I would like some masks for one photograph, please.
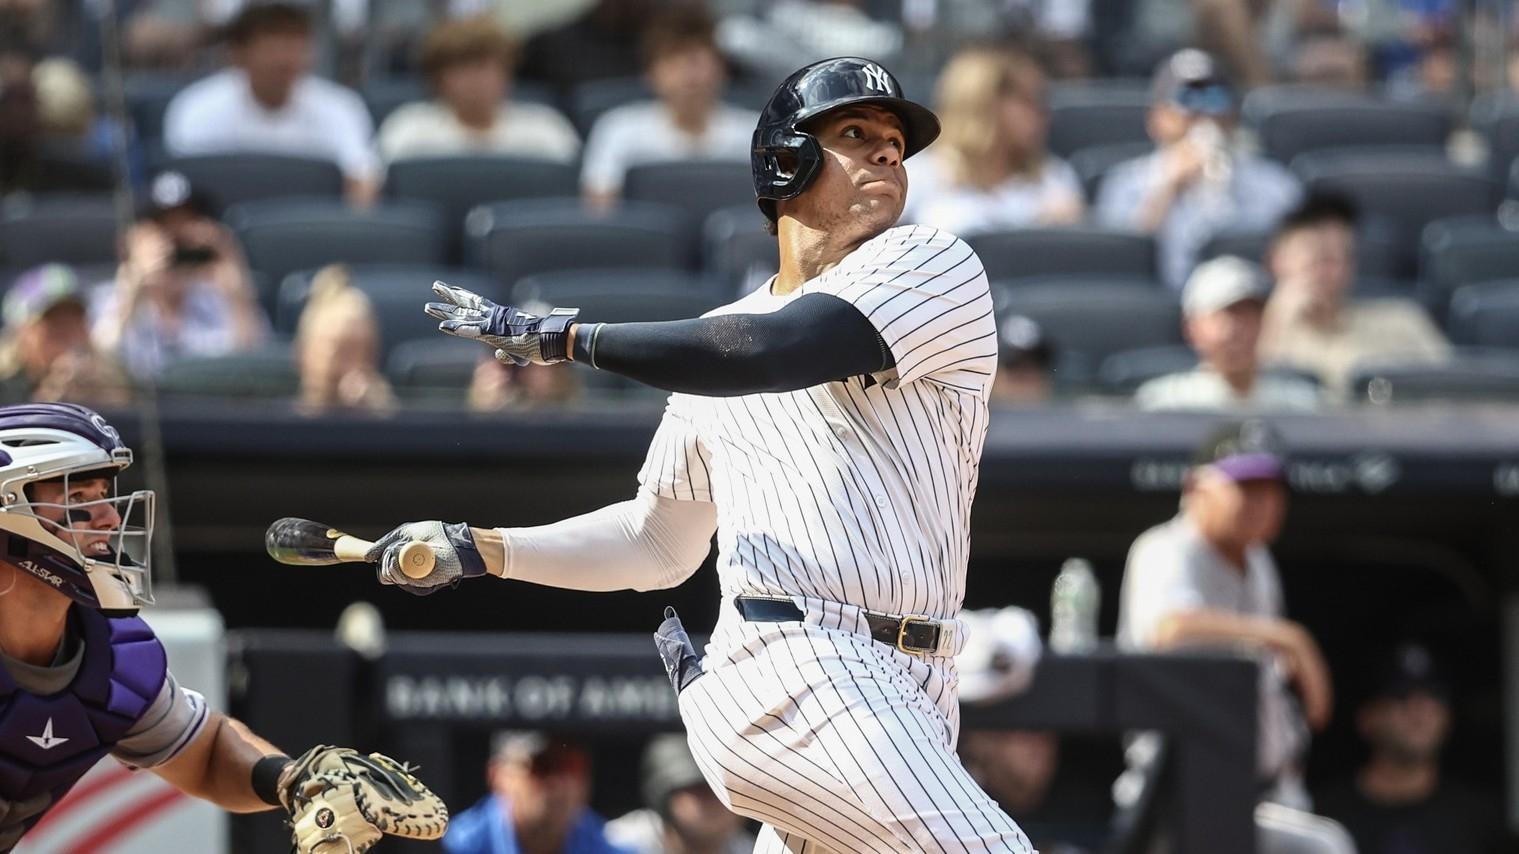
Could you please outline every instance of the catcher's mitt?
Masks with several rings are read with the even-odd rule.
[[[301,854],[362,854],[375,845],[384,833],[420,840],[436,840],[444,834],[449,817],[446,805],[403,765],[377,752],[365,756],[351,749],[317,745],[292,762],[280,773],[278,794],[291,819],[295,850]]]

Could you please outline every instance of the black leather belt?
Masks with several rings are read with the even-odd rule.
[[[910,655],[934,655],[938,653],[942,629],[938,623],[927,618],[914,616],[895,617],[864,611],[864,615],[872,638]],[[746,622],[776,622],[803,621],[804,613],[794,602],[785,599],[740,596],[735,598],[735,605]]]

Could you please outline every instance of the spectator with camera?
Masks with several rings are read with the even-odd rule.
[[[403,105],[387,118],[378,133],[378,148],[385,162],[411,157],[490,154],[543,158],[564,162],[574,161],[581,144],[570,122],[550,106],[509,100],[516,52],[509,35],[489,17],[444,20],[429,33],[422,48],[421,67],[436,95],[436,100]]]
[[[1158,148],[1152,153],[1117,165],[1102,182],[1095,207],[1095,219],[1102,225],[1154,235],[1158,243],[1160,278],[1171,287],[1180,290],[1208,240],[1224,233],[1266,231],[1301,197],[1300,184],[1285,168],[1238,149],[1233,140],[1238,110],[1237,96],[1212,56],[1192,48],[1175,53],[1161,65],[1152,80],[1152,104],[1147,118],[1148,130]]]
[[[118,359],[133,377],[142,381],[155,381],[167,365],[181,358],[217,356],[254,349],[266,340],[269,324],[259,304],[241,248],[229,230],[211,216],[209,202],[197,193],[182,173],[166,172],[154,178],[141,212],[122,237],[121,260],[115,280],[98,291],[91,303],[95,346]]]
[[[171,101],[164,119],[164,142],[169,152],[175,156],[243,152],[322,158],[335,162],[345,176],[347,196],[352,203],[365,206],[375,199],[379,185],[379,167],[373,148],[373,124],[368,110],[357,93],[309,73],[313,50],[311,17],[303,6],[285,2],[248,3],[225,29],[233,66],[190,84]]]

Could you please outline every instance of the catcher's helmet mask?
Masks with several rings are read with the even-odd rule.
[[[814,63],[795,72],[779,85],[761,112],[752,142],[751,165],[757,200],[766,217],[773,222],[777,219],[775,202],[800,196],[816,177],[823,163],[823,145],[805,127],[826,115],[847,106],[876,106],[894,113],[901,121],[905,139],[904,160],[928,146],[940,133],[939,121],[929,109],[905,98],[898,80],[875,61],[854,57],[839,57]]]
[[[132,463],[132,452],[122,443],[119,434],[100,415],[84,407],[57,403],[37,403],[0,407],[0,559],[41,580],[81,605],[101,610],[108,616],[126,616],[152,601],[150,557],[156,500],[153,491],[143,490],[121,495],[115,489],[115,476]],[[112,484],[105,498],[68,503],[74,483],[98,478],[109,478]],[[39,502],[34,485],[46,481],[59,481],[64,503]],[[107,506],[114,510],[120,521],[111,528],[94,527],[95,514]],[[79,544],[103,537],[106,549],[88,552]]]

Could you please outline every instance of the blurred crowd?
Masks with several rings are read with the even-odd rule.
[[[643,274],[644,312],[711,307],[764,282],[774,258],[742,200],[754,111],[778,78],[803,61],[856,52],[884,60],[943,120],[940,141],[907,163],[912,187],[903,221],[942,227],[974,243],[992,275],[1004,336],[996,401],[1014,407],[1094,394],[1151,410],[1294,411],[1471,395],[1519,400],[1519,246],[1500,185],[1519,146],[1515,9],[1508,4],[1399,0],[1179,0],[1036,2],[1025,0],[562,0],[558,2],[334,0],[328,3],[161,0],[100,4],[7,0],[0,7],[0,262],[5,288],[3,386],[8,400],[69,398],[117,405],[147,391],[283,400],[303,411],[393,412],[408,406],[454,406],[489,412],[642,396],[617,380],[496,365],[478,353],[413,346],[426,332],[376,286],[372,260],[485,274],[505,300],[588,267]],[[622,239],[677,209],[664,262],[589,241],[523,269],[518,246],[542,241],[495,210],[540,197],[570,246],[618,228]],[[414,255],[376,229],[376,219],[415,217],[418,199],[445,213],[428,249]],[[1390,114],[1321,140],[1291,122],[1301,104],[1341,111]],[[255,226],[310,215],[313,226],[281,243]],[[572,280],[586,304],[617,320],[627,309]],[[1440,194],[1480,176],[1485,184],[1448,205]],[[1364,151],[1388,158],[1385,175],[1365,167]],[[256,366],[266,382],[237,382]]]

